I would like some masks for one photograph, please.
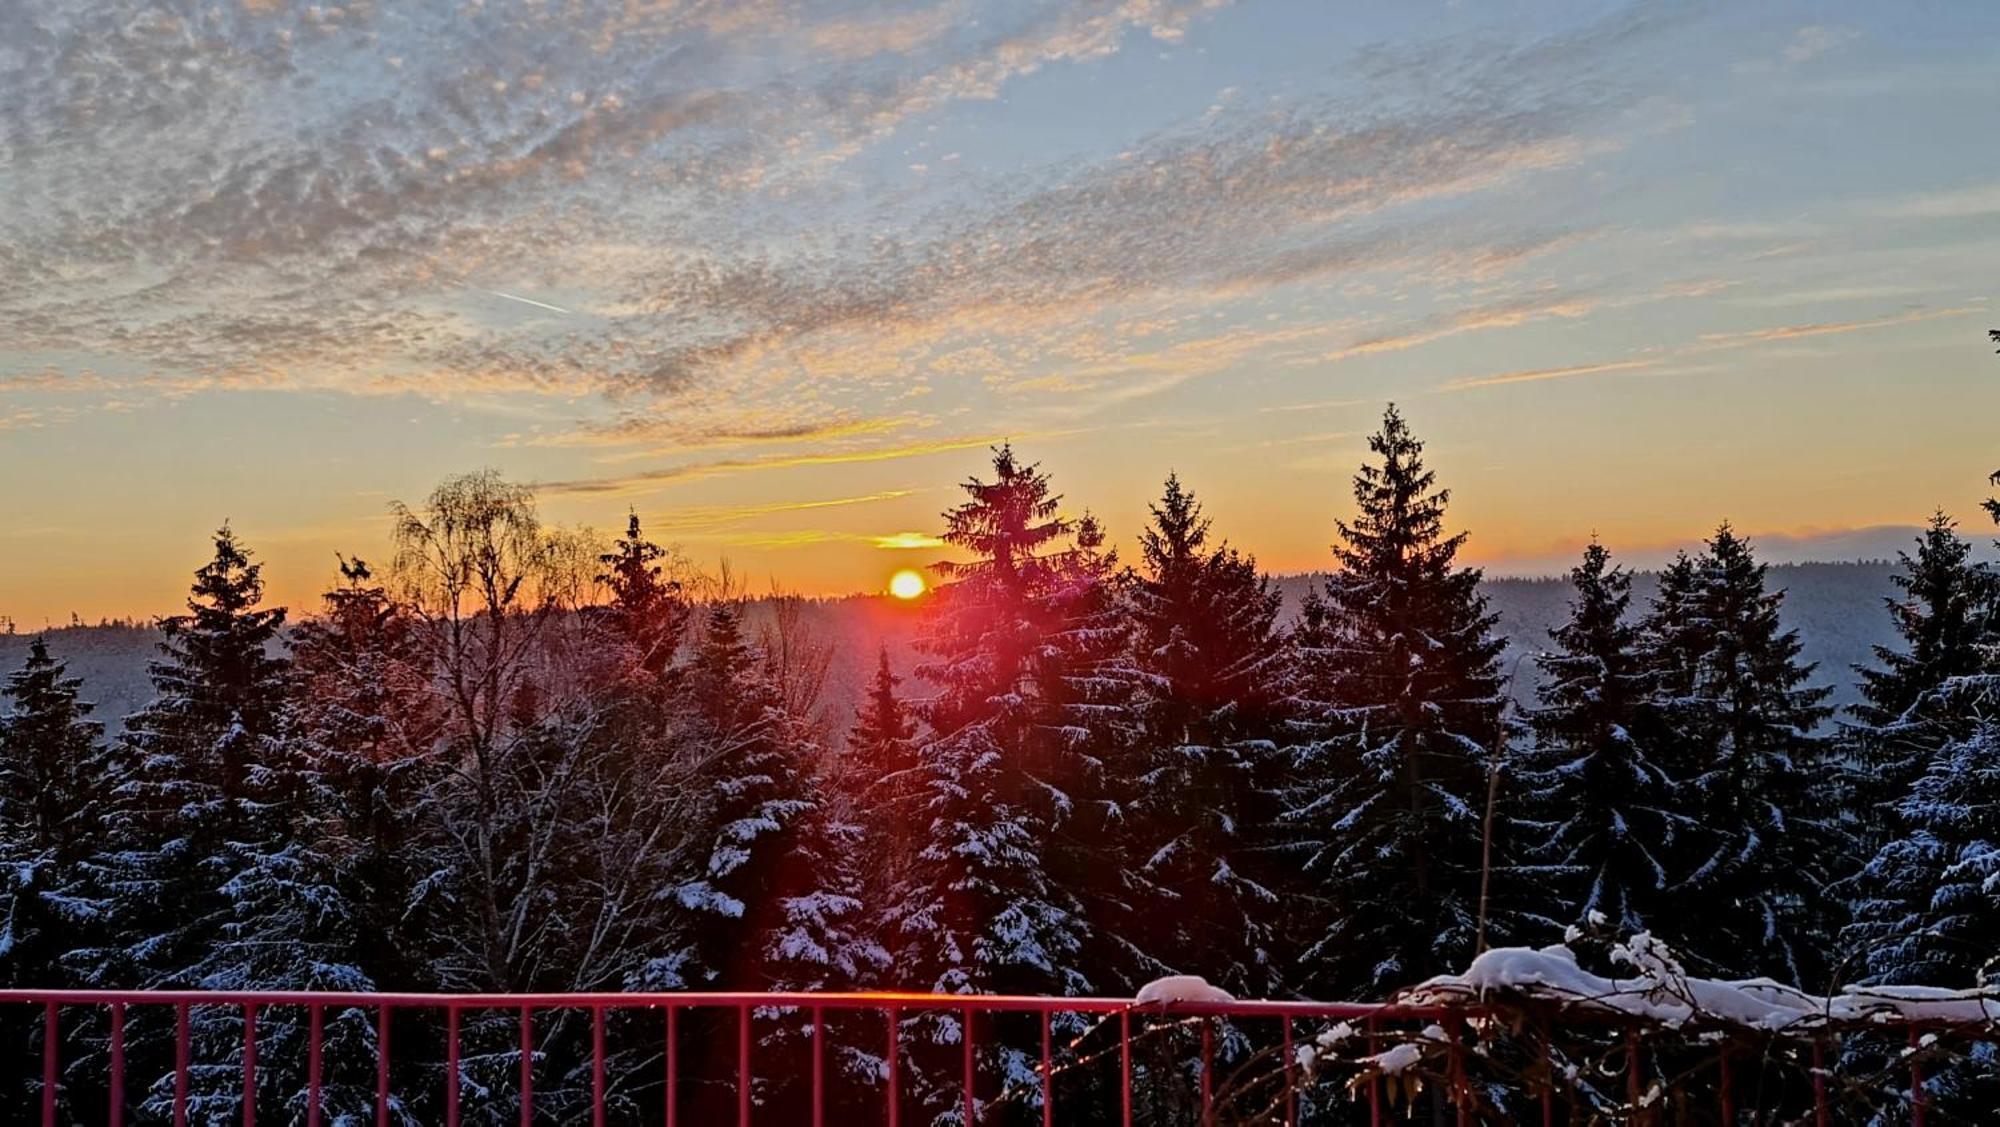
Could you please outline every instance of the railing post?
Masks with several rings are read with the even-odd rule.
[[[1296,1127],[1297,1120],[1296,1075],[1296,1064],[1292,1023],[1290,1017],[1281,1017],[1282,1077],[1285,1103],[1284,1122],[1287,1127]]]
[[[1812,1082],[1816,1127],[1828,1127],[1828,1109],[1823,1040],[1815,1035],[1811,1046],[1812,1068],[1813,1073]]]
[[[1722,1124],[1726,1127],[1733,1127],[1736,1122],[1736,1110],[1733,1089],[1733,1068],[1729,1043],[1725,1040],[1719,1056],[1719,1093]]]
[[[57,1116],[57,1081],[59,1069],[59,1012],[56,1002],[45,1003],[42,1090],[42,1121],[45,1127],[55,1127]]]
[[[321,1120],[322,1065],[324,1028],[323,1023],[323,1007],[316,1003],[309,1006],[307,1127],[319,1127]]]
[[[110,1085],[108,1119],[110,1127],[123,1127],[125,1111],[125,1005],[121,1002],[113,1002],[110,1007],[110,1040],[109,1051]]]
[[[1040,1014],[1041,1054],[1042,1127],[1050,1127],[1053,1123],[1053,1093],[1052,1012],[1044,1008]]]
[[[376,1121],[377,1127],[389,1127],[390,1119],[391,1017],[391,1007],[385,1004],[377,1007],[377,1030]]]
[[[1917,1029],[1913,1024],[1908,1030],[1909,1061],[1912,1107],[1911,1127],[1924,1127],[1927,1113],[1927,1099],[1924,1087],[1923,1071],[1920,1058],[1921,1040]]]
[[[900,1118],[899,1063],[899,1010],[892,1006],[886,1010],[887,1023],[886,1070],[886,1122],[889,1127],[899,1127]]]
[[[738,1040],[738,1127],[749,1127],[752,1115],[752,1076],[751,1053],[752,1029],[752,1008],[746,1004],[739,1007]]]
[[[447,1005],[446,1084],[446,1127],[458,1127],[460,1120],[460,1049],[459,1045],[460,1011],[456,1005]]]
[[[242,1121],[245,1127],[254,1127],[256,1111],[256,1031],[258,1006],[254,1003],[247,1003],[243,1006],[244,1018],[242,1083]]]
[[[1203,1122],[1207,1123],[1213,1112],[1213,1082],[1214,1018],[1203,1017],[1201,1029],[1201,1052],[1200,1097]]]
[[[1545,1023],[1536,1022],[1541,1034],[1541,1046],[1545,1079],[1540,1098],[1543,1127],[1554,1127],[1554,1108],[1555,1070],[1552,1033]]]
[[[1640,1113],[1640,1103],[1642,1092],[1642,1076],[1640,1054],[1640,1038],[1637,1029],[1628,1030],[1627,1041],[1627,1087],[1628,1103],[1631,1107],[1633,1122],[1640,1122],[1643,1118]]]
[[[812,1011],[813,1028],[812,1035],[812,1127],[824,1127],[825,1097],[824,1058],[825,1026],[823,1006],[813,1006]]]
[[[1368,1085],[1368,1096],[1371,1127],[1382,1127],[1384,1121],[1383,1094],[1380,1076],[1371,1076]],[[1369,1055],[1373,1056],[1379,1052],[1378,1019],[1372,1016],[1366,1022]]]
[[[593,1127],[604,1127],[606,1119],[606,1062],[605,1039],[605,1010],[602,1005],[592,1006],[592,1092],[593,1096],[592,1119]]]
[[[523,1006],[519,1014],[519,1083],[520,1127],[533,1127],[533,1063],[534,1041],[532,1008]]]
[[[1469,1127],[1471,1119],[1470,1090],[1466,1074],[1463,1045],[1464,1019],[1462,1014],[1453,1014],[1448,1033],[1450,1040],[1448,1049],[1452,1088],[1451,1097],[1456,1110],[1456,1121],[1459,1127]]]
[[[963,1123],[968,1127],[976,1122],[976,1071],[973,1026],[975,1013],[972,1007],[967,1006],[962,1013],[962,1027],[961,1032],[962,1054]]]
[[[1128,1007],[1120,1011],[1120,1070],[1121,1122],[1124,1127],[1132,1127],[1133,1117],[1133,1100],[1131,1058],[1131,1009]]]
[[[668,1005],[666,1012],[665,1088],[665,1116],[667,1127],[678,1127],[678,1006]]]
[[[173,1115],[175,1127],[187,1127],[187,1107],[189,1092],[189,1078],[191,1059],[191,1017],[189,1005],[184,1002],[176,1005],[176,1034]]]

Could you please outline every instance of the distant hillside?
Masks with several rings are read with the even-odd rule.
[[[1771,584],[1788,592],[1784,608],[1787,624],[1800,630],[1806,659],[1818,663],[1817,682],[1834,687],[1833,703],[1841,706],[1857,700],[1851,666],[1872,661],[1871,645],[1893,643],[1894,637],[1881,599],[1893,593],[1893,566],[1885,562],[1777,564],[1770,567]],[[910,679],[921,657],[911,644],[921,620],[921,609],[875,595],[809,601],[805,617],[815,635],[834,647],[834,658],[827,688],[826,713],[836,728],[843,728],[874,669],[877,650],[887,647],[895,670]],[[51,648],[86,682],[88,698],[99,703],[98,716],[112,725],[142,705],[150,693],[145,674],[158,640],[157,632],[141,626],[71,626],[49,632]],[[1493,578],[1485,583],[1503,635],[1510,641],[1507,663],[1547,645],[1548,632],[1564,617],[1570,587],[1558,578]],[[0,635],[0,673],[16,668],[23,659],[30,634]],[[1290,616],[1317,575],[1290,575],[1277,578]],[[1657,589],[1657,572],[1640,572],[1635,577],[1635,603],[1643,605]],[[753,631],[770,619],[769,603],[765,599],[753,607],[747,619]],[[1516,690],[1525,695],[1533,690],[1533,665],[1523,661]],[[920,695],[924,688],[912,679],[904,691]]]

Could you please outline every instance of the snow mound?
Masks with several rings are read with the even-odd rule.
[[[1155,1004],[1164,1005],[1178,1003],[1225,1004],[1235,1000],[1230,993],[1210,984],[1200,976],[1186,975],[1174,975],[1157,979],[1142,986],[1135,998],[1135,1003],[1141,1005]]]
[[[1435,977],[1406,994],[1404,1000],[1415,1004],[1464,1002],[1498,993],[1622,1013],[1675,1028],[1690,1023],[1723,1024],[1773,1033],[1832,1023],[1903,1020],[2000,1024],[2000,989],[1958,990],[1911,986],[1848,987],[1833,996],[1812,995],[1769,979],[1717,980],[1688,975],[1665,945],[1643,932],[1612,949],[1612,961],[1633,969],[1632,977],[1603,977],[1578,966],[1574,953],[1565,946],[1495,948],[1478,955],[1462,974]]]

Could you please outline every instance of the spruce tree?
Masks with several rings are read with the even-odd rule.
[[[128,946],[140,986],[200,986],[196,969],[213,949],[233,907],[225,887],[246,867],[257,862],[259,848],[282,839],[288,814],[270,803],[272,778],[263,770],[281,756],[278,740],[286,695],[287,663],[275,653],[285,609],[262,607],[262,572],[226,524],[214,535],[214,558],[196,572],[187,614],[161,620],[160,658],[149,667],[156,698],[128,721],[125,740],[135,764],[124,789],[132,815],[123,833],[119,915],[132,930]]]
[[[605,570],[597,578],[609,591],[613,599],[604,610],[611,638],[627,651],[627,664],[652,677],[659,678],[675,659],[689,616],[680,581],[666,576],[661,561],[667,557],[667,550],[644,538],[638,514],[630,513],[626,531],[611,551],[598,557]]]
[[[215,557],[196,572],[187,614],[161,620],[160,658],[150,666],[156,698],[128,722],[125,742],[134,764],[121,793],[130,813],[116,833],[105,866],[122,932],[123,965],[105,968],[127,984],[147,988],[249,988],[294,984],[289,977],[310,964],[309,931],[296,927],[276,936],[258,933],[260,908],[274,885],[288,885],[306,871],[308,846],[297,835],[302,785],[281,736],[287,696],[287,662],[275,652],[285,615],[283,608],[263,608],[261,570],[226,524],[214,537]],[[203,1009],[192,1023],[196,1054],[224,1062],[241,1052],[241,1018]],[[196,1084],[190,1108],[203,1119],[238,1115],[242,1087],[205,1072]],[[274,1056],[297,1052],[303,1047],[303,1020],[274,1020],[259,1027]],[[134,1064],[161,1063],[167,1030],[142,1026],[131,1031]],[[144,1103],[151,1114],[171,1095],[171,1074],[153,1083]],[[276,1097],[286,1079],[275,1070],[260,1074],[260,1092]]]
[[[68,676],[65,664],[51,656],[44,637],[32,639],[25,664],[0,687],[6,707],[0,714],[0,915],[0,981],[11,987],[55,987],[73,982],[73,973],[62,965],[65,955],[101,944],[110,924],[100,890],[94,887],[88,862],[115,811],[112,789],[117,785],[118,765],[103,738],[103,725],[88,718],[93,706],[80,698],[81,680]]]
[[[1683,881],[1680,943],[1697,965],[1733,973],[1765,973],[1801,985],[1822,986],[1837,911],[1828,887],[1852,856],[1852,826],[1845,823],[1842,775],[1829,741],[1815,731],[1831,712],[1824,703],[1830,689],[1807,685],[1814,667],[1799,660],[1800,641],[1781,619],[1783,592],[1766,590],[1766,567],[1756,560],[1750,545],[1724,523],[1685,574],[1689,589],[1664,585],[1648,653],[1663,684],[1662,706],[1674,727],[1678,761],[1665,763],[1701,792],[1701,822],[1711,838],[1705,859]]]
[[[287,773],[295,799],[288,803],[296,845],[243,877],[230,930],[242,941],[224,945],[219,958],[239,980],[267,988],[424,992],[440,989],[433,970],[438,934],[449,929],[442,899],[427,888],[430,878],[450,866],[436,831],[431,791],[446,769],[435,750],[445,713],[413,638],[407,610],[388,597],[364,559],[340,559],[340,582],[324,594],[319,615],[301,622],[292,633],[291,697],[279,769]],[[329,1119],[369,1115],[374,1096],[375,1024],[373,1011],[357,1008],[325,1013],[322,1096]],[[267,1057],[268,1081],[294,1107],[304,1098],[305,1076],[293,1057]],[[295,1021],[280,1030],[296,1039]]]
[[[877,668],[860,706],[844,752],[837,761],[841,769],[832,784],[837,792],[854,796],[865,850],[871,858],[867,899],[873,905],[887,904],[895,889],[908,875],[923,841],[923,804],[927,794],[927,772],[918,754],[919,736],[909,705],[897,694],[902,679],[892,672],[886,645],[878,654]]]
[[[1455,564],[1466,535],[1442,531],[1448,497],[1422,459],[1422,447],[1392,404],[1369,447],[1380,461],[1363,465],[1354,480],[1356,518],[1338,523],[1337,572],[1327,581],[1323,633],[1303,670],[1318,695],[1307,701],[1306,739],[1290,749],[1292,773],[1282,820],[1295,836],[1292,847],[1316,893],[1297,967],[1301,987],[1338,996],[1386,992],[1469,960],[1479,931],[1483,867],[1482,818],[1504,716],[1499,651],[1477,570]]]
[[[1573,591],[1567,620],[1550,632],[1555,649],[1535,654],[1541,677],[1528,721],[1536,740],[1516,787],[1514,843],[1523,865],[1516,873],[1521,911],[1557,927],[1603,921],[1621,933],[1670,928],[1668,891],[1684,876],[1682,843],[1698,835],[1699,801],[1659,761],[1672,750],[1653,696],[1653,680],[1641,652],[1639,627],[1630,617],[1631,576],[1595,541],[1569,576]]]
[[[1114,565],[1094,520],[1064,518],[1047,476],[1004,446],[994,451],[992,479],[965,482],[966,501],[946,513],[945,541],[972,557],[938,565],[944,578],[919,645],[931,658],[918,672],[938,689],[922,713],[932,734],[919,750],[927,776],[921,816],[929,828],[914,867],[890,912],[900,942],[897,960],[910,985],[944,992],[1081,994],[1115,987],[1137,960],[1115,935],[1135,894],[1124,865],[1124,806],[1105,781],[1130,745],[1124,643],[1111,586]],[[1025,1040],[1002,1038],[987,1043],[994,1070],[1010,1084],[1033,1076],[1033,1050]],[[942,1020],[930,1036],[940,1045],[958,1042],[956,1023]]]
[[[1899,553],[1900,570],[1892,579],[1902,594],[1884,599],[1901,645],[1874,645],[1875,666],[1857,668],[1863,700],[1848,710],[1853,719],[1844,732],[1853,767],[1852,785],[1862,834],[1871,852],[1902,831],[1895,809],[1944,746],[1961,734],[1952,714],[1938,711],[1954,702],[1953,695],[1939,692],[1948,682],[1983,670],[1996,593],[1993,572],[1970,559],[1971,545],[1956,533],[1954,521],[1939,511],[1917,541],[1917,554]]]
[[[770,682],[754,649],[743,636],[739,608],[727,602],[711,607],[685,676],[704,766],[697,783],[706,799],[702,825],[709,842],[701,866],[676,893],[683,906],[695,912],[693,980],[717,988],[754,988],[760,973],[761,938],[779,924],[774,916],[784,865],[796,844],[798,824],[812,804],[804,776],[806,762],[798,731],[780,706],[776,687]]]
[[[1860,950],[1870,981],[1954,987],[1988,983],[2000,976],[1992,941],[2000,926],[2000,764],[2000,676],[1994,672],[1995,632],[1985,570],[1965,562],[1969,551],[1940,514],[1922,537],[1915,562],[1906,557],[1900,583],[1916,605],[1891,603],[1899,628],[1911,646],[1893,668],[1911,676],[1875,681],[1916,697],[1887,722],[1890,730],[1913,729],[1924,734],[1918,772],[1892,806],[1892,831],[1855,879],[1854,921],[1846,936]],[[1986,510],[2000,524],[2000,502],[1987,501]],[[1928,667],[1951,674],[1929,678],[1914,671]],[[1885,707],[1899,699],[1883,695]]]
[[[1281,597],[1248,556],[1209,540],[1209,523],[1195,497],[1170,475],[1141,538],[1141,569],[1130,581],[1133,652],[1144,757],[1137,782],[1134,827],[1150,902],[1138,921],[1140,946],[1180,972],[1197,973],[1241,996],[1264,996],[1274,988],[1272,924],[1279,896],[1269,887],[1267,830],[1273,815],[1269,764],[1284,660],[1283,640],[1275,625]]]
[[[1857,667],[1863,701],[1849,709],[1856,720],[1871,728],[1886,728],[1907,712],[1923,696],[1949,679],[1978,672],[1984,665],[1982,645],[1990,630],[1995,588],[1991,569],[1971,560],[1971,544],[1957,534],[1955,521],[1939,510],[1917,540],[1917,554],[1898,553],[1899,571],[1891,580],[1903,595],[1885,597],[1884,603],[1902,645],[1874,645],[1875,667]]]
[[[1958,733],[1943,744],[1894,810],[1901,833],[1885,842],[1854,879],[1853,920],[1843,938],[1859,958],[1863,983],[1989,989],[2000,982],[2000,956],[1994,938],[2000,932],[2000,760],[2000,677],[1985,673],[1950,680],[1919,706],[1957,718]],[[2000,1103],[2000,1082],[1984,1046],[1926,1068],[1926,1087],[1933,1112],[1952,1122],[1983,1122]]]

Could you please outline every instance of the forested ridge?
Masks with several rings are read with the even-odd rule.
[[[1094,516],[1070,515],[1048,472],[1003,445],[942,519],[955,558],[909,622],[916,664],[838,647],[795,599],[753,602],[729,576],[703,576],[649,537],[636,514],[612,543],[540,522],[531,490],[488,472],[448,480],[421,504],[399,507],[387,555],[346,559],[318,608],[267,606],[255,554],[225,524],[181,614],[161,621],[150,699],[114,730],[97,722],[58,645],[37,637],[5,682],[0,742],[0,974],[8,985],[531,992],[711,989],[1128,994],[1163,973],[1195,973],[1238,995],[1378,999],[1502,943],[1550,943],[1571,930],[1656,933],[1702,974],[1771,977],[1820,991],[1851,980],[1970,987],[1990,975],[2000,929],[2000,730],[1994,726],[1997,585],[1952,517],[1938,513],[1897,565],[1881,614],[1893,635],[1855,670],[1815,668],[1754,545],[1725,523],[1640,590],[1608,545],[1591,543],[1561,589],[1566,609],[1544,639],[1508,641],[1422,444],[1391,406],[1338,512],[1333,559],[1293,606],[1177,477],[1167,477],[1133,559],[1120,559]],[[372,1098],[372,1025],[360,1011],[329,1016],[329,1100],[359,1114]],[[586,1097],[584,1028],[553,1015],[541,1041],[549,1108]],[[296,1102],[301,1016],[272,1013],[261,1099]],[[195,1072],[199,1118],[221,1120],[241,1108],[240,1074],[220,1066]],[[158,1109],[170,1031],[140,1025],[130,1052]],[[204,1009],[194,1031],[203,1060],[228,1060],[241,1025]],[[981,1048],[1004,1081],[1032,1079],[1030,1051],[1002,1034]],[[518,1064],[501,1047],[467,1058],[473,1083],[501,1082]],[[924,1045],[956,1044],[954,1023],[912,1017]],[[839,1065],[865,1081],[881,1062],[857,1047]],[[628,1111],[653,1098],[641,1083],[614,1093]],[[467,1033],[504,1046],[512,1018]],[[71,1059],[88,1060],[101,1031],[84,1026]],[[1855,703],[1837,710],[1829,685],[1853,678]]]

